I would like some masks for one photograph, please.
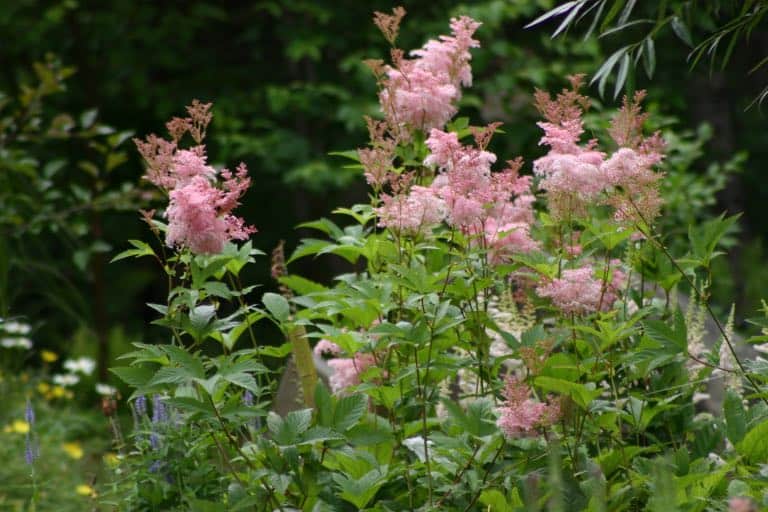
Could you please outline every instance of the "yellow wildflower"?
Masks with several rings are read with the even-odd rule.
[[[59,356],[54,352],[47,350],[42,350],[41,353],[41,357],[43,361],[47,363],[52,363],[59,359],[58,358]]]
[[[108,452],[103,455],[103,459],[105,463],[105,464],[111,468],[113,468],[119,465],[119,460],[118,456],[114,453],[112,452]]]
[[[4,429],[4,433],[14,433],[25,434],[30,431],[30,425],[26,421],[20,420],[14,420],[11,424],[7,425]]]
[[[46,382],[39,382],[37,386],[37,391],[42,395],[48,395],[51,388],[51,386]]]
[[[51,396],[54,398],[61,398],[66,396],[67,395],[67,391],[64,387],[60,386],[54,386],[51,391]]]
[[[76,487],[76,490],[77,494],[84,496],[88,496],[95,497],[96,493],[94,489],[89,485],[85,484],[81,484]]]
[[[70,457],[77,460],[83,458],[83,450],[80,444],[76,442],[70,442],[68,443],[63,443],[62,448]]]

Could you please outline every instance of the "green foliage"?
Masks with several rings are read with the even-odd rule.
[[[109,430],[110,422],[97,409],[83,410],[66,398],[47,398],[39,391],[49,384],[49,376],[42,372],[13,375],[4,372],[0,388],[5,403],[0,419],[0,453],[5,463],[0,470],[0,509],[16,512],[52,509],[74,512],[99,506],[95,482],[109,478],[110,468],[117,464],[117,455],[112,449]],[[31,425],[25,417],[25,403],[28,398],[34,413],[34,421]],[[25,459],[25,453],[30,448],[36,458],[30,466]]]
[[[628,81],[631,66],[637,66],[641,59],[647,77],[652,79],[656,66],[655,41],[663,31],[670,30],[679,40],[692,50],[687,58],[693,68],[703,58],[708,57],[713,68],[719,57],[721,69],[727,66],[739,41],[747,41],[754,30],[761,26],[768,11],[768,3],[760,0],[713,2],[694,2],[679,0],[645,3],[634,0],[572,0],[557,6],[527,25],[532,27],[558,17],[564,17],[554,32],[552,38],[567,31],[582,21],[590,23],[585,38],[597,33],[601,37],[631,34],[635,41],[619,48],[603,63],[593,77],[592,82],[597,82],[602,97],[608,77],[615,72],[615,85],[613,97],[616,98],[626,85],[630,90],[633,86]],[[694,43],[692,29],[704,30],[705,35],[700,42]],[[768,58],[762,58],[753,65],[750,74],[766,64]],[[768,88],[762,91],[756,100],[761,103],[768,95]],[[718,55],[722,42],[725,49]]]
[[[272,268],[281,290],[257,290],[253,276],[267,272],[251,243],[227,244],[221,254],[199,254],[164,246],[165,224],[154,219],[148,223],[158,242],[129,241],[130,247],[114,256],[115,268],[128,269],[135,259],[158,264],[167,296],[150,307],[154,325],[111,372],[129,387],[134,429],[126,442],[114,439],[121,452],[111,480],[98,488],[101,506],[115,510],[723,510],[729,497],[764,495],[766,408],[757,402],[765,397],[768,370],[758,361],[743,368],[717,347],[692,353],[697,325],[669,302],[655,299],[654,287],[670,295],[680,286],[707,305],[718,255],[733,242],[736,215],[703,220],[714,196],[744,161],[739,155],[694,174],[710,135],[705,128],[676,138],[666,128],[667,119],[656,120],[670,140],[665,196],[669,209],[656,225],[620,223],[606,204],[593,204],[567,220],[547,212],[547,198],[539,193],[531,232],[539,249],[498,257],[484,236],[443,223],[410,233],[382,223],[382,188],[371,193],[368,203],[333,209],[334,218],[300,224],[316,236],[302,240],[288,259],[292,269],[328,266],[336,276],[288,274],[278,255]],[[274,193],[276,183],[322,192],[351,184],[364,168],[355,151],[335,152],[353,165],[329,164],[322,154],[361,141],[360,114],[377,112],[371,84],[358,58],[386,54],[358,20],[369,17],[365,4],[341,13],[326,1],[285,6],[264,2],[230,12],[204,2],[160,8],[118,2],[107,12],[66,2],[43,9],[37,35],[121,19],[154,49],[141,58],[179,64],[178,55],[199,36],[209,41],[224,31],[241,45],[278,41],[272,53],[218,68],[224,73],[172,72],[173,80],[115,73],[133,54],[116,46],[103,62],[104,88],[147,92],[131,104],[169,112],[173,90],[218,95],[217,156],[259,159],[264,208],[285,203]],[[96,110],[52,118],[36,104],[59,90],[69,70],[50,63],[32,68],[39,85],[20,88],[0,129],[10,156],[2,160],[11,188],[0,194],[0,222],[13,235],[0,243],[23,246],[30,236],[62,235],[73,249],[72,264],[92,282],[104,281],[98,269],[111,247],[92,221],[117,205],[137,206],[138,188],[119,186],[113,172],[129,159],[120,147],[130,135],[98,124]],[[553,76],[587,69],[600,50],[592,38],[577,48],[529,31],[518,38],[500,37],[549,2],[486,2],[469,5],[467,12],[484,21],[483,50],[475,52],[477,87],[461,101],[471,114],[447,125],[468,143],[471,118],[527,119],[530,86],[549,87]],[[606,36],[653,25],[650,33],[612,53],[593,78],[602,92],[615,73],[614,95],[634,87],[634,67],[641,59],[648,77],[658,72],[655,32],[666,25],[689,45],[696,33],[672,1],[657,22],[630,19],[640,3],[576,0],[556,7],[538,22],[564,16],[555,34],[592,15],[590,30]],[[585,262],[594,266],[602,298],[591,312],[565,312],[537,290]],[[428,187],[438,172],[422,164],[429,152],[423,132],[400,140],[390,171]],[[525,411],[552,407],[552,418],[518,430],[501,428],[514,382],[526,388]],[[6,318],[18,281],[14,270],[31,264],[21,251],[0,250],[0,314]],[[729,384],[721,417],[697,413],[695,398],[715,372],[724,372]],[[498,134],[492,149],[501,155],[534,145],[535,128],[521,123]],[[95,158],[69,161],[48,157],[66,153],[47,144],[59,137],[87,143]],[[23,508],[25,484],[13,473],[8,494],[0,493],[0,502]],[[87,310],[105,299],[97,294],[79,302],[54,292],[63,308]],[[309,340],[332,342],[338,349],[326,363],[310,352]],[[617,300],[602,304],[614,270],[626,273],[621,289],[611,290]],[[590,133],[601,138],[606,122],[600,111],[587,121]],[[276,376],[285,368],[283,382],[298,392],[281,404]],[[400,35],[419,46],[431,23]],[[211,47],[188,60],[199,63],[227,53]],[[316,379],[315,365],[334,369],[327,386]],[[413,9],[447,17],[442,3]],[[579,235],[580,256],[564,250]],[[66,500],[51,493],[37,506]],[[52,275],[67,267],[50,257]],[[109,41],[116,35],[102,30],[96,41]],[[268,19],[272,25],[253,23],[254,15]],[[338,70],[345,72],[345,87],[339,87]],[[276,228],[290,219],[281,211]],[[731,27],[735,37],[750,27]],[[18,436],[7,448],[18,450]]]

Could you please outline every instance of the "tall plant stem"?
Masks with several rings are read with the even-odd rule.
[[[223,432],[227,438],[230,444],[237,452],[252,471],[256,471],[258,469],[255,465],[242,450],[239,444],[227,427],[222,417],[211,396],[207,392],[206,395]],[[276,496],[274,490],[266,481],[263,476],[260,480],[265,489],[280,511],[285,511]]]
[[[414,348],[414,354],[416,371],[417,387],[421,403],[422,431],[422,435],[425,453],[425,463],[427,472],[428,490],[428,498],[430,506],[431,507],[433,503],[433,485],[431,471],[431,463],[429,454],[426,406],[426,395],[420,375],[420,371],[418,359],[418,348]]]
[[[307,338],[307,334],[305,328],[301,325],[298,325],[289,327],[287,337],[291,344],[298,374],[302,393],[302,398],[305,405],[310,408],[315,408],[314,397],[317,380],[317,372]]]
[[[694,292],[698,300],[703,303],[711,319],[712,319],[733,357],[743,375],[754,389],[756,392],[759,391],[758,385],[746,369],[738,356],[732,343],[724,328],[712,309],[708,301],[695,283],[682,268],[669,252],[665,245],[656,239],[650,231],[650,225],[645,219],[640,211],[630,197],[629,202],[632,204],[641,220],[648,228],[647,232],[636,222],[635,227],[649,240],[657,246],[686,281]],[[761,400],[768,406],[768,398],[761,396]]]

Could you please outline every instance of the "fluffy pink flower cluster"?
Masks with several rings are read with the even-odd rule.
[[[360,384],[360,375],[367,369],[376,363],[373,354],[367,353],[357,353],[354,357],[350,358],[340,357],[333,357],[326,362],[334,370],[329,379],[329,382],[332,392],[339,393],[352,386]],[[314,348],[314,354],[320,357],[327,354],[337,356],[341,354],[342,350],[337,344],[325,339],[321,339]]]
[[[145,141],[135,140],[138,148],[148,167],[145,177],[151,182],[168,193],[170,202],[165,214],[168,219],[166,242],[170,247],[186,247],[196,254],[221,252],[226,241],[245,240],[257,229],[246,225],[243,219],[231,213],[251,183],[245,165],[241,163],[235,174],[225,169],[220,172],[207,164],[204,145],[200,144],[188,150],[178,148],[178,141],[188,130],[196,141],[201,142],[207,123],[211,120],[210,105],[196,102],[187,109],[191,117],[184,119],[177,118],[167,124],[173,140],[168,141],[151,134]]]
[[[587,314],[610,309],[618,298],[619,291],[626,282],[626,275],[619,269],[619,260],[613,260],[603,274],[604,279],[596,278],[592,265],[586,265],[580,268],[563,270],[560,278],[556,278],[541,284],[535,290],[540,297],[550,298],[555,306],[566,313]]]
[[[446,212],[445,202],[435,195],[434,191],[429,188],[420,186],[413,186],[407,195],[401,194],[392,196],[382,193],[382,206],[376,209],[379,219],[379,226],[389,228],[399,232],[415,236],[440,223],[445,218]]]
[[[581,82],[581,77],[571,77],[573,90],[563,90],[554,101],[547,94],[540,91],[536,92],[536,106],[548,121],[536,123],[545,131],[539,144],[551,146],[548,154],[534,161],[534,173],[542,178],[538,187],[547,191],[548,206],[551,215],[559,219],[586,214],[587,205],[595,200],[600,192],[605,188],[600,170],[605,154],[595,150],[595,141],[591,141],[583,147],[578,143],[584,131],[582,117],[583,110],[588,104],[588,100],[577,92]]]
[[[555,423],[560,415],[560,406],[558,402],[554,401],[548,404],[536,401],[530,398],[530,388],[522,382],[518,381],[515,377],[510,376],[506,378],[504,394],[505,401],[503,406],[498,408],[500,416],[496,424],[508,438],[516,438],[532,434],[537,428],[545,428]]]
[[[620,222],[637,222],[642,224],[652,222],[659,214],[663,201],[659,192],[659,182],[664,175],[653,170],[653,166],[662,159],[662,155],[657,151],[647,152],[630,148],[620,148],[603,164],[602,169],[605,179],[606,185],[611,186],[615,192],[608,197],[608,203],[614,207],[616,220]]]
[[[623,106],[613,121],[610,132],[620,149],[607,159],[605,154],[596,150],[594,139],[582,147],[579,143],[583,130],[582,112],[588,107],[588,99],[578,93],[582,77],[571,77],[572,89],[563,91],[554,99],[539,90],[536,94],[536,105],[547,121],[538,123],[545,133],[539,144],[551,146],[549,153],[534,162],[534,173],[542,178],[538,186],[547,192],[549,212],[555,219],[585,216],[589,204],[609,204],[614,208],[616,220],[620,222],[651,221],[658,215],[662,202],[657,188],[662,175],[652,168],[661,161],[664,144],[658,133],[645,139],[642,135],[642,126],[647,116],[641,113],[639,104],[645,94],[640,92],[631,100],[625,98]],[[602,192],[609,192],[606,197],[601,197]]]
[[[496,160],[496,155],[483,149],[460,144],[456,133],[432,129],[426,143],[431,151],[424,163],[429,166],[436,166],[441,172],[430,186],[446,204],[446,222],[472,235],[480,235],[493,260],[499,261],[512,252],[528,252],[538,247],[537,243],[530,238],[530,225],[533,220],[532,205],[535,199],[530,190],[531,178],[518,176],[521,161],[510,161],[507,170],[491,173],[491,166]]]
[[[733,497],[729,499],[728,506],[728,512],[757,512],[757,507],[755,503],[751,498],[747,497]]]
[[[412,52],[413,59],[399,58],[395,59],[395,67],[386,67],[386,76],[380,96],[382,110],[392,126],[401,126],[407,130],[416,129],[427,131],[432,128],[441,127],[456,113],[455,103],[461,98],[461,86],[471,86],[472,78],[470,63],[471,55],[468,49],[479,47],[479,42],[471,37],[481,24],[466,16],[451,20],[451,36],[440,36],[440,40],[430,40],[420,49]]]

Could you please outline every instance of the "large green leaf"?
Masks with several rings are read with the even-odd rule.
[[[552,391],[558,394],[568,396],[578,405],[583,409],[587,409],[589,405],[596,397],[600,395],[601,391],[594,388],[594,385],[588,387],[584,384],[571,382],[561,379],[544,376],[539,376],[534,380],[535,385],[547,391]]]
[[[335,404],[332,424],[334,429],[340,432],[344,432],[356,424],[366,411],[368,403],[368,396],[361,394],[356,394],[348,396],[344,396]]]
[[[290,307],[288,301],[281,295],[269,292],[264,294],[262,300],[267,309],[278,322],[284,322],[290,317]]]
[[[747,429],[747,422],[746,413],[742,401],[741,396],[733,390],[727,389],[723,407],[726,421],[726,433],[728,438],[732,444],[736,445],[745,437]]]
[[[282,418],[274,412],[270,412],[267,418],[267,425],[272,435],[275,442],[284,446],[295,444],[299,441],[299,436],[308,430],[311,423],[312,413],[312,409],[304,409],[297,411],[293,411],[287,414],[285,418]]]
[[[736,445],[736,450],[749,461],[755,464],[768,462],[768,420],[764,420],[749,431],[745,436],[741,442]]]

